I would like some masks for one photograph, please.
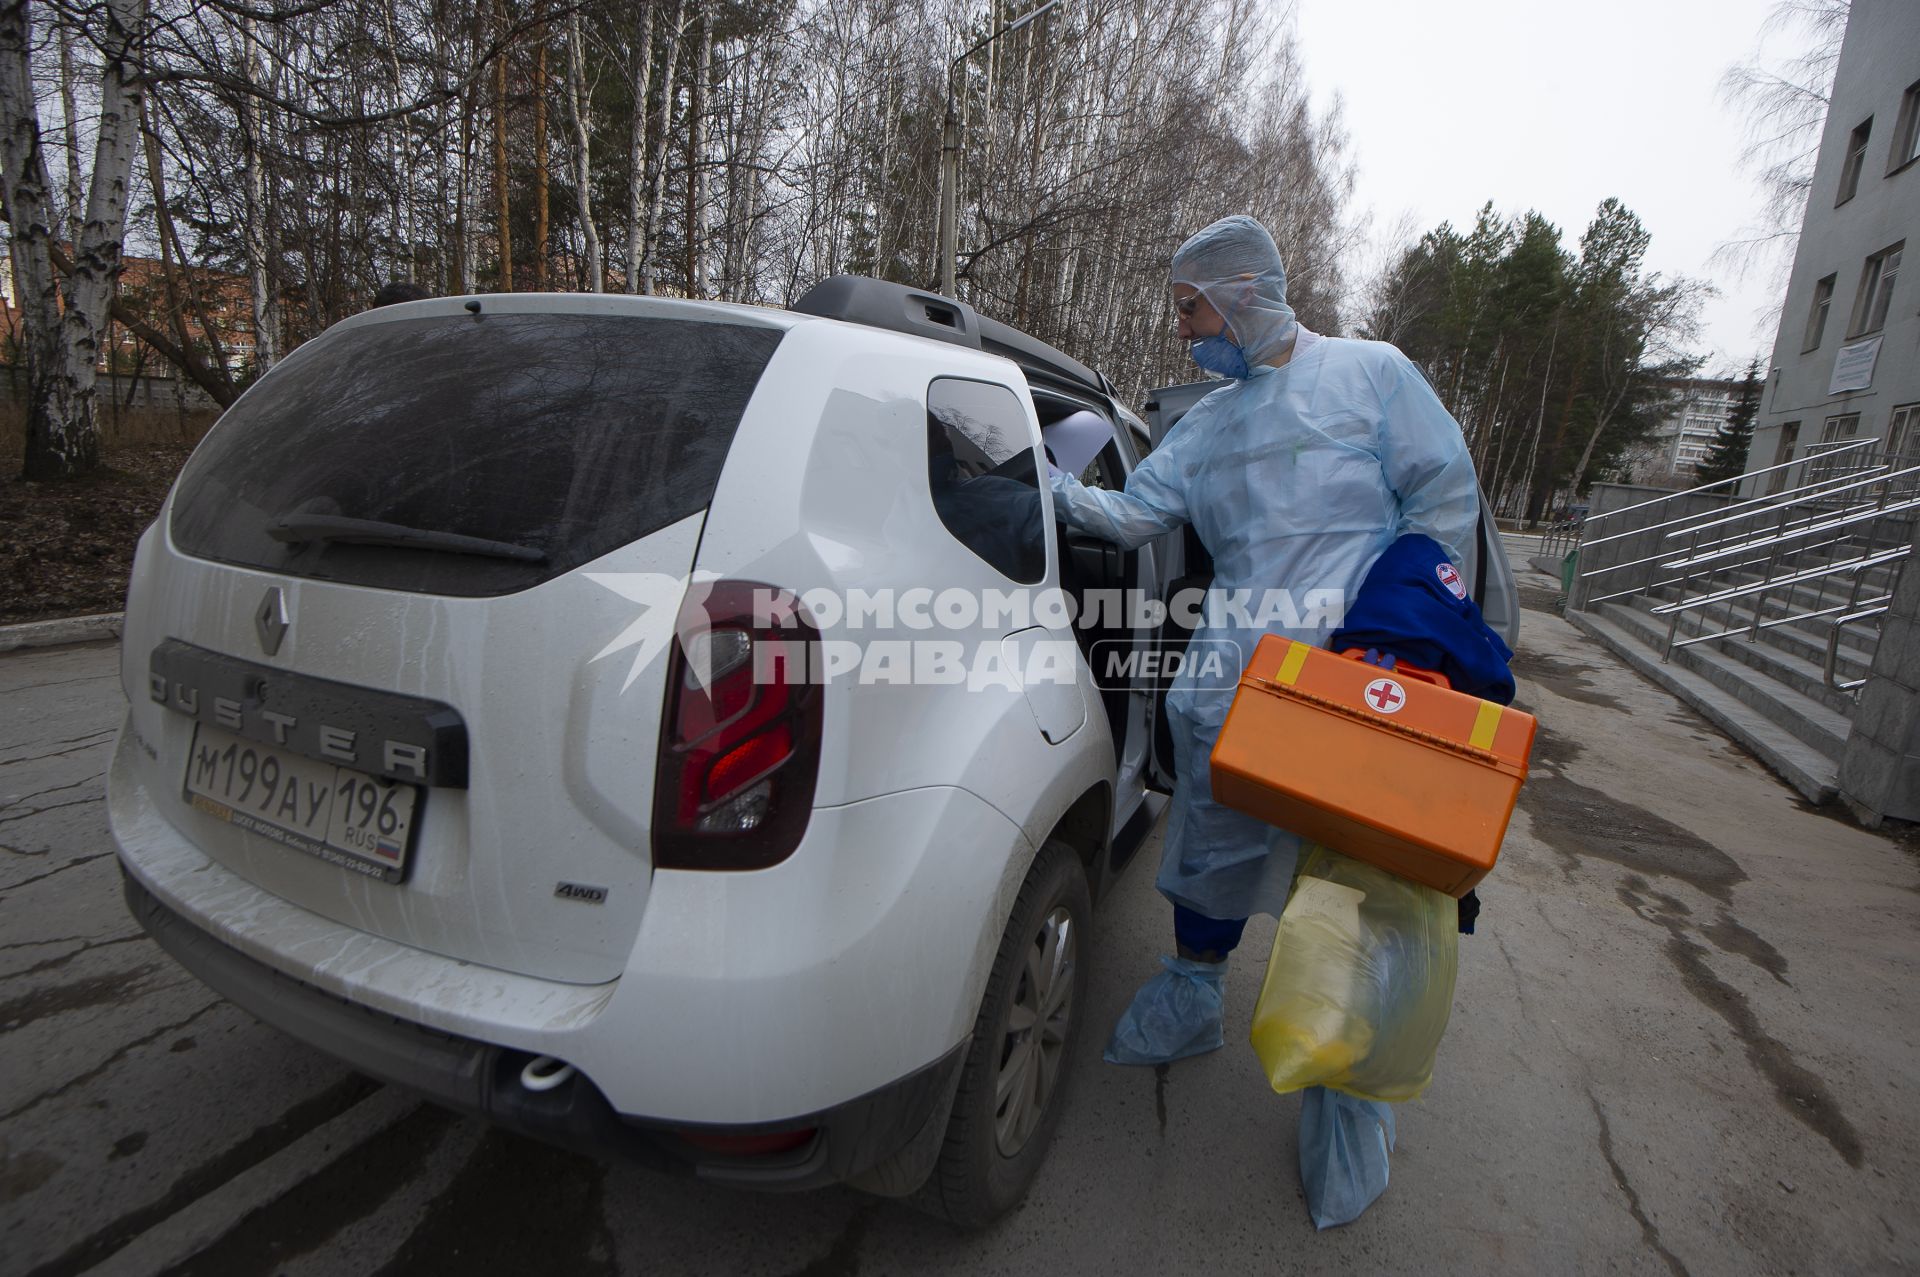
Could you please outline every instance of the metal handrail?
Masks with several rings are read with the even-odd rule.
[[[1725,524],[1793,508],[1807,503],[1809,498],[1801,498],[1794,501],[1780,501],[1774,498],[1774,504],[1736,514],[1721,513],[1721,517],[1710,519],[1686,530],[1665,533],[1667,539],[1689,532],[1699,532]],[[1920,475],[1920,465],[1884,474],[1869,474],[1863,477],[1855,478],[1817,495],[1827,498],[1855,489],[1885,483],[1911,475]]]
[[[1823,665],[1823,677],[1827,686],[1838,691],[1851,691],[1865,684],[1866,678],[1841,681],[1836,678],[1840,635],[1846,626],[1882,615],[1889,611],[1889,604],[1883,604],[1864,609],[1836,618],[1830,630]]]
[[[1631,568],[1658,564],[1664,567],[1674,565],[1665,557],[1672,553],[1672,549],[1665,549],[1637,558],[1591,568],[1580,574],[1580,579],[1589,580],[1611,573]],[[1782,512],[1810,502],[1804,501],[1770,506],[1758,511],[1749,511],[1732,519],[1716,520],[1710,523],[1700,524],[1665,534],[1669,537],[1693,533],[1724,523],[1736,522],[1745,518],[1752,518],[1761,514]],[[1887,507],[1883,505],[1865,506],[1857,506],[1853,508],[1863,512],[1869,511],[1875,515],[1895,512],[1909,508],[1916,503],[1920,503],[1920,494],[1913,499],[1905,500],[1893,507]],[[1581,548],[1589,548],[1606,542],[1649,533],[1667,525],[1661,524],[1635,530],[1629,533],[1602,538],[1598,538],[1591,542],[1583,542]],[[1709,543],[1709,549],[1729,548],[1729,541],[1717,540]],[[1759,543],[1733,543],[1736,547],[1758,544]],[[1784,526],[1775,532],[1782,533],[1786,530]],[[1881,476],[1881,479],[1888,479],[1894,476]],[[1801,524],[1802,529],[1812,524]],[[1915,472],[1920,472],[1920,467],[1915,467]],[[1881,499],[1884,503],[1885,498],[1884,493]],[[1823,516],[1815,515],[1815,520]],[[1684,519],[1676,522],[1685,523]]]
[[[1731,630],[1699,635],[1674,642],[1674,649],[1683,648],[1699,643],[1732,636],[1743,631],[1769,630],[1803,621],[1817,619],[1849,610],[1861,603],[1872,605],[1891,602],[1891,594],[1863,600],[1854,600],[1803,613],[1792,613],[1769,620],[1759,621],[1756,614],[1757,623],[1738,626]]]
[[[1587,606],[1592,607],[1601,603],[1642,594],[1651,594],[1671,586],[1682,585],[1690,578],[1687,573],[1628,589],[1588,599]],[[1770,555],[1743,562],[1723,565],[1717,571],[1729,573],[1768,565],[1773,561]],[[1803,554],[1846,544],[1850,537],[1838,537],[1797,547],[1794,553]],[[1661,556],[1652,556],[1655,560]],[[1639,560],[1643,563],[1651,560]]]
[[[1663,661],[1677,649],[1743,636],[1750,642],[1779,627],[1811,622],[1828,630],[1828,686],[1848,692],[1865,682],[1838,678],[1843,630],[1883,614],[1915,544],[1914,527],[1920,523],[1920,463],[1880,450],[1880,440],[1868,438],[1811,450],[1808,455],[1717,483],[1596,515],[1581,527],[1572,603],[1582,609],[1647,596],[1641,606],[1667,621]],[[1694,504],[1707,507],[1673,517],[1674,500],[1797,468],[1788,490],[1738,498],[1712,497]],[[1641,526],[1599,523],[1599,527],[1621,529],[1590,538],[1599,520],[1638,511]],[[1856,653],[1848,657],[1850,670],[1863,658]]]
[[[1833,575],[1856,572],[1905,558],[1911,553],[1911,547],[1903,546],[1898,548],[1815,568],[1804,569],[1787,575],[1656,606],[1652,610],[1655,615],[1670,615],[1806,582]]]
[[[1680,559],[1667,559],[1673,549],[1664,549],[1655,555],[1646,555],[1640,559],[1627,559],[1621,563],[1610,563],[1580,574],[1580,580],[1591,580],[1608,572],[1619,572],[1620,568],[1643,568],[1651,563],[1667,568],[1680,565]],[[1671,582],[1650,582],[1645,586],[1639,586],[1627,593],[1639,593],[1643,590],[1656,590]],[[1820,545],[1801,545],[1801,549],[1820,549]],[[1600,599],[1592,599],[1592,603],[1599,603]],[[1727,545],[1723,541],[1714,545]],[[1604,595],[1610,599],[1614,595]]]
[[[1755,634],[1761,629],[1813,618],[1833,609],[1785,616],[1763,624],[1760,619],[1760,604],[1756,603],[1752,623],[1725,630],[1692,636],[1685,640],[1676,640],[1681,613],[1753,595],[1762,595],[1775,588],[1795,585],[1841,573],[1862,571],[1874,566],[1903,559],[1911,553],[1911,546],[1902,547],[1855,560],[1772,579],[1734,589],[1654,608],[1654,614],[1670,616],[1664,660],[1676,649],[1725,638],[1744,632]],[[1830,631],[1828,644],[1837,653],[1837,640]]]
[[[1667,528],[1677,529],[1664,534],[1669,537],[1682,535],[1696,527],[1695,521],[1711,516],[1727,519],[1750,517],[1778,507],[1780,503],[1790,505],[1796,503],[1784,500],[1790,497],[1802,502],[1817,496],[1829,496],[1857,481],[1872,482],[1893,476],[1874,473],[1885,466],[1875,466],[1866,471],[1822,478],[1782,492],[1746,498],[1727,506],[1584,541],[1583,549]],[[1655,501],[1609,513],[1619,513],[1659,503]],[[1791,464],[1802,465],[1812,458],[1804,458]],[[1744,509],[1758,504],[1762,509]]]
[[[1800,525],[1790,530],[1784,530],[1756,540],[1726,544],[1708,553],[1660,563],[1661,567],[1670,569],[1689,568],[1709,563],[1728,556],[1754,550],[1773,548],[1804,536],[1867,523],[1881,517],[1920,507],[1920,496],[1887,506],[1858,509],[1846,514]]]
[[[1890,603],[1893,596],[1889,593],[1862,600],[1853,600],[1804,613],[1791,614],[1761,622],[1757,628],[1762,629],[1772,629],[1799,621],[1819,618],[1847,611],[1862,604],[1871,605]]]
[[[1556,556],[1562,557],[1570,546],[1578,543],[1584,524],[1576,520],[1568,519],[1545,530],[1541,535],[1540,551],[1543,556],[1551,557]]]
[[[1845,443],[1811,445],[1807,456],[1749,472],[1733,478],[1712,482],[1617,509],[1589,516],[1586,522],[1590,524],[1663,503],[1702,493],[1727,484],[1733,484],[1819,459],[1823,459],[1878,443],[1878,439],[1866,439]],[[1814,451],[1815,447],[1825,451]]]

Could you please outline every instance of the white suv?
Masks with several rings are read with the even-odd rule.
[[[363,1071],[540,1137],[749,1187],[858,1184],[978,1225],[1017,1202],[1045,1154],[1082,1009],[1089,909],[1154,825],[1170,775],[1152,761],[1156,700],[1149,680],[1096,687],[1086,663],[1177,639],[1105,614],[1091,627],[1024,604],[1052,589],[1162,591],[1189,571],[1178,537],[1132,552],[1058,535],[1043,485],[1042,426],[1087,409],[1120,426],[1087,467],[1089,481],[1121,484],[1149,434],[1091,369],[948,298],[841,276],[785,311],[634,297],[527,295],[417,302],[358,315],[302,347],[233,406],[196,452],[140,546],[128,599],[121,678],[131,702],[110,773],[110,813],[132,911],[173,957],[229,999]],[[914,622],[949,591],[1022,603],[1007,613],[944,611],[939,637],[1002,656],[1011,681],[821,677],[818,652],[926,639]],[[1064,648],[1078,666],[1071,680],[1024,678],[1037,650]]]

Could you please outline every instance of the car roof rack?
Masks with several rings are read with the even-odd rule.
[[[842,274],[823,279],[788,308],[796,312],[861,324],[943,341],[1003,356],[1019,364],[1031,380],[1047,381],[1065,389],[1115,394],[1106,377],[1060,351],[1008,325],[981,315],[967,304],[940,294],[870,277]]]

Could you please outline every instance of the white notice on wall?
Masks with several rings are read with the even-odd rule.
[[[1877,355],[1883,336],[1878,335],[1840,348],[1837,353],[1828,395],[1868,389],[1871,385]]]

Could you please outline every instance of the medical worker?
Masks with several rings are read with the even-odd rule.
[[[1118,1064],[1159,1064],[1221,1047],[1225,964],[1250,914],[1283,912],[1301,839],[1213,801],[1208,761],[1243,665],[1264,633],[1323,646],[1374,561],[1403,533],[1422,532],[1459,561],[1478,520],[1477,480],[1460,430],[1415,366],[1391,344],[1321,337],[1299,326],[1286,302],[1285,272],[1273,238],[1251,217],[1233,215],[1204,228],[1177,250],[1170,275],[1179,331],[1199,366],[1227,380],[1188,412],[1118,491],[1090,489],[1060,471],[1050,479],[1057,515],[1072,528],[1130,548],[1189,523],[1213,558],[1214,576],[1206,614],[1190,649],[1197,657],[1232,644],[1234,660],[1189,662],[1167,695],[1177,777],[1157,887],[1173,905],[1177,952],[1137,994],[1115,1029],[1105,1057]],[[1306,1095],[1301,1128],[1302,1171],[1320,1226],[1353,1219],[1385,1187],[1391,1108],[1313,1087]]]

